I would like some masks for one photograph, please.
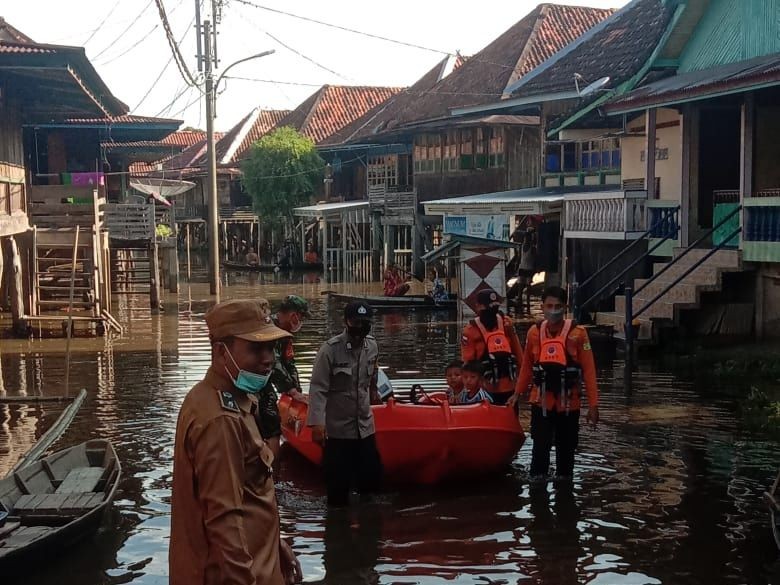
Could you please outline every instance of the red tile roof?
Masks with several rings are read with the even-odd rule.
[[[334,134],[372,109],[383,103],[403,89],[401,88],[366,86],[344,86],[324,85],[282,120],[277,126],[292,126],[318,144],[323,143]]]
[[[614,88],[630,78],[638,72],[656,47],[671,19],[676,6],[663,0],[635,0],[555,56],[541,67],[520,81],[512,91],[513,95],[526,96],[575,90],[574,75],[579,74],[587,85],[605,76],[610,76],[609,87]]]
[[[413,85],[407,89],[396,94],[386,101],[368,112],[329,137],[323,144],[339,144],[350,141],[355,141],[371,135],[397,123],[396,121],[407,118],[407,112],[414,109],[417,99],[427,91],[431,90],[434,86],[452,72],[456,70],[465,62],[465,58],[460,55],[446,57],[440,61]]]
[[[167,144],[171,144],[183,147],[187,147],[192,145],[201,140],[205,139],[205,132],[198,130],[179,130],[167,136],[161,141]]]
[[[32,45],[25,43],[21,43],[9,42],[0,40],[0,53],[9,54],[9,53],[22,54],[52,54],[56,53],[56,49],[54,49],[45,45]]]
[[[278,125],[292,111],[288,110],[259,110],[253,123],[246,133],[235,151],[231,157],[230,162],[241,160],[253,144]]]
[[[132,124],[136,124],[140,125],[147,124],[165,124],[178,126],[182,124],[182,120],[142,116],[138,115],[126,114],[109,118],[70,118],[66,120],[68,123],[77,124]]]
[[[11,25],[2,17],[0,17],[0,42],[6,42],[26,44],[34,44],[34,41],[29,37]]]
[[[339,136],[353,142],[409,124],[448,116],[452,108],[498,101],[504,94],[507,87],[542,63],[568,44],[611,15],[615,11],[583,7],[552,4],[541,4],[475,55],[468,58],[450,74],[436,81],[433,76],[438,70],[438,65],[413,86],[390,101],[385,110],[375,115],[373,121],[364,117],[363,128],[350,137]]]

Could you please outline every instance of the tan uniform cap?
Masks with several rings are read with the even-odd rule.
[[[230,300],[216,304],[207,311],[205,318],[211,338],[217,340],[235,337],[255,342],[268,342],[292,336],[289,332],[283,330],[274,325],[270,315],[270,306],[267,300],[263,299],[255,300]]]

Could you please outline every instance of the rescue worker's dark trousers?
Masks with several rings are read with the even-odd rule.
[[[324,454],[324,463],[328,502],[329,506],[344,506],[348,504],[350,488],[354,485],[360,495],[368,495],[378,491],[380,487],[382,478],[382,466],[376,443],[375,434],[361,439],[340,439],[328,438],[325,443]]]
[[[550,462],[550,451],[554,444],[556,451],[556,475],[569,477],[573,476],[574,456],[578,443],[580,410],[575,410],[568,413],[548,410],[545,417],[541,406],[532,406],[531,419],[531,435],[533,442],[530,476],[548,475]]]

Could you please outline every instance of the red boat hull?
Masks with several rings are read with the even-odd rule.
[[[524,443],[524,432],[513,409],[484,403],[475,405],[452,406],[446,403],[439,405],[421,405],[401,404],[391,401],[386,404],[371,407],[375,418],[377,443],[387,480],[393,483],[432,484],[461,477],[476,477],[498,471],[508,466]],[[310,462],[320,465],[322,460],[322,449],[312,441],[310,429],[306,425],[308,405],[283,395],[279,403],[284,439]]]

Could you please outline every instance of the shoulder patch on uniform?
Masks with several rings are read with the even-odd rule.
[[[221,405],[223,409],[235,412],[240,412],[240,410],[235,399],[231,393],[227,391],[220,391],[219,393]]]
[[[588,351],[592,350],[591,349],[591,345],[589,341],[586,341],[582,346],[583,350]]]

